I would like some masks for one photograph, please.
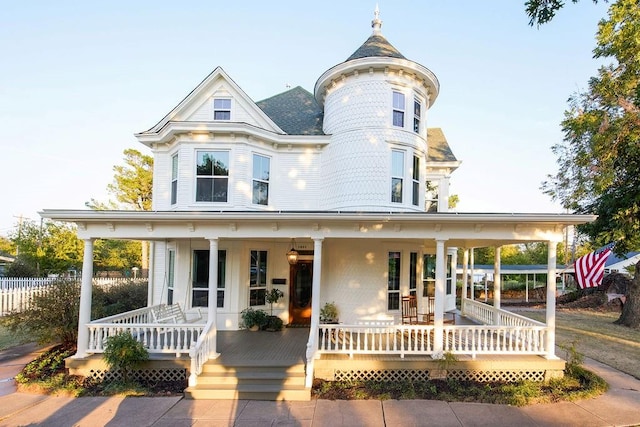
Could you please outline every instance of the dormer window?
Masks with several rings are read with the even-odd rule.
[[[418,99],[414,99],[414,132],[419,133],[420,133],[420,129],[421,113],[422,107],[421,103]]]
[[[214,120],[224,120],[228,121],[231,120],[231,99],[227,98],[215,98],[214,101],[214,112],[213,116]]]
[[[399,127],[404,127],[405,102],[405,96],[402,92],[393,91],[393,125]]]

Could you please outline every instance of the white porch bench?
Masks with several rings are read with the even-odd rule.
[[[167,304],[162,304],[154,307],[150,312],[153,323],[186,323],[202,319],[202,315],[200,311],[198,317],[188,320],[186,315],[179,304],[165,305]]]

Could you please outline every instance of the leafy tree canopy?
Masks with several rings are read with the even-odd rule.
[[[526,0],[525,5],[526,13],[530,19],[529,24],[530,26],[544,24],[552,20],[556,14],[565,4],[565,0]],[[578,3],[580,0],[571,0],[572,3]],[[598,0],[592,0],[594,4],[598,2]],[[607,0],[602,1],[607,2]]]
[[[589,236],[597,247],[616,240],[615,252],[621,254],[638,249],[640,245],[640,54],[640,5],[638,0],[618,0],[610,6],[608,17],[599,23],[594,54],[595,58],[610,58],[614,62],[599,69],[597,75],[590,78],[587,91],[572,95],[562,125],[564,141],[554,146],[553,151],[558,157],[558,172],[543,183],[542,189],[555,200],[560,201],[565,208],[581,213],[598,214],[598,219],[592,223],[581,226],[579,230]]]

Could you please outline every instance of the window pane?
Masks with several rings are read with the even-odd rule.
[[[417,266],[418,254],[415,252],[411,252],[410,255],[410,261],[409,284],[409,288],[415,290],[417,286]]]
[[[196,201],[213,201],[212,194],[213,183],[213,179],[207,178],[198,178],[196,188]]]
[[[402,177],[404,174],[404,153],[400,151],[392,151],[392,175],[396,177]]]
[[[399,310],[400,306],[400,296],[399,292],[390,292],[388,296],[388,310]]]
[[[419,119],[415,118],[414,119],[414,132],[419,133],[420,129],[420,123]]]
[[[393,91],[393,108],[395,109],[404,110],[405,108],[405,97],[403,93]]]
[[[415,102],[414,100],[414,115],[418,118],[420,118],[421,114],[421,106],[420,102],[416,100]]]
[[[178,171],[178,156],[176,155],[175,154],[172,158],[172,179],[177,179]]]
[[[177,203],[177,180],[173,180],[171,184],[171,204],[173,205]]]
[[[270,158],[258,155],[253,155],[253,179],[268,181],[270,173]]]
[[[251,203],[264,205],[268,205],[268,184],[263,182],[257,181],[253,181],[253,199]]]
[[[251,261],[250,282],[250,286],[255,287],[266,286],[267,260],[267,251],[251,251]]]
[[[227,202],[227,196],[228,178],[219,178],[214,180],[214,185],[213,202]]]
[[[399,290],[400,286],[400,252],[389,252],[389,256],[388,284],[388,290]]]
[[[420,166],[420,158],[414,155],[413,159],[413,163],[412,178],[415,180],[419,180]]]
[[[214,111],[214,120],[230,120],[230,111]]]
[[[231,108],[231,99],[214,99],[214,109],[223,109],[230,110]]]
[[[251,290],[250,291],[250,300],[249,302],[250,306],[263,305],[265,305],[266,301],[266,289],[253,289]]]
[[[197,157],[197,175],[208,176],[212,175],[214,158],[213,157],[213,153],[207,152],[198,152]]]
[[[393,113],[393,125],[399,127],[403,127],[404,125],[404,112],[394,110]]]
[[[215,161],[213,167],[213,174],[217,176],[229,176],[229,166],[228,168],[229,160],[229,152],[215,152]]]
[[[392,188],[391,190],[392,194],[391,201],[394,202],[398,203],[402,203],[402,179],[398,178],[392,178]]]
[[[414,181],[413,184],[412,199],[412,203],[414,206],[418,206],[419,204],[419,183]]]

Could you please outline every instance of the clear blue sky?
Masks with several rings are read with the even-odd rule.
[[[370,36],[375,1],[184,1],[111,1],[106,2],[50,1],[1,1],[0,26],[0,117],[1,141],[0,235],[7,235],[21,216],[39,221],[38,211],[44,208],[82,209],[89,199],[107,200],[106,186],[113,179],[113,165],[122,164],[123,150],[132,147],[147,153],[132,134],[152,127],[216,67],[221,65],[255,102],[299,85],[312,92],[316,80],[324,71],[347,58]],[[459,212],[561,212],[539,189],[541,182],[557,168],[550,147],[563,139],[559,125],[570,94],[583,89],[599,65],[592,57],[598,20],[606,16],[607,5],[584,0],[576,5],[569,3],[553,22],[538,29],[529,27],[522,0],[446,1],[379,0],[383,34],[402,54],[434,71],[441,84],[440,96],[428,114],[428,127],[441,127],[462,165],[452,178],[451,192],[460,196]]]

